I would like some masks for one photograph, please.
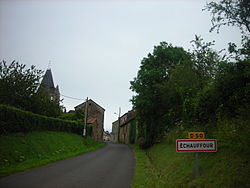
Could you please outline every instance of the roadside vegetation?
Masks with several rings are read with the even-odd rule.
[[[62,108],[59,100],[52,100],[49,94],[40,88],[40,81],[43,72],[37,69],[33,66],[26,68],[26,66],[15,61],[9,64],[3,60],[0,64],[0,177],[9,175],[13,173],[40,166],[59,160],[71,157],[98,149],[105,144],[96,142],[89,136],[92,134],[92,125],[87,125],[86,130],[87,135],[86,139],[82,137],[84,121],[84,116],[82,111],[78,111],[74,114],[67,114],[62,112]]]
[[[154,146],[144,150],[140,149],[138,145],[132,145],[136,158],[135,176],[134,177],[132,187],[135,188],[161,188],[184,187],[198,187],[211,188],[216,187],[227,188],[250,187],[249,178],[250,180],[250,162],[249,164],[250,149],[248,145],[250,142],[250,118],[247,120],[242,120],[240,117],[232,121],[220,120],[217,128],[208,129],[207,136],[209,138],[216,138],[218,143],[218,151],[215,153],[199,153],[199,162],[200,176],[195,178],[194,165],[194,153],[177,153],[176,150],[175,143],[176,139],[187,138],[187,132],[197,130],[197,128],[184,129],[182,126],[173,129],[162,139],[160,143],[156,143]],[[200,128],[198,131],[202,131]]]
[[[131,89],[137,94],[131,99],[137,114],[138,131],[137,140],[138,145],[132,145],[136,156],[135,176],[132,186],[144,188],[200,187],[250,187],[249,181],[250,177],[250,165],[249,161],[250,155],[250,120],[249,116],[250,110],[250,44],[249,35],[250,31],[249,12],[250,3],[246,0],[235,1],[231,0],[221,0],[221,1],[207,3],[204,9],[210,11],[212,15],[212,26],[211,31],[217,30],[218,34],[222,26],[237,26],[241,32],[241,46],[237,47],[234,43],[229,42],[226,50],[217,51],[212,48],[215,42],[205,42],[201,36],[196,36],[192,43],[192,49],[187,51],[180,47],[174,46],[166,42],[162,42],[141,61],[141,65],[136,78],[131,81]],[[176,139],[187,139],[188,132],[206,132],[206,139],[217,139],[218,149],[217,153],[199,153],[199,163],[201,176],[195,178],[194,171],[194,153],[177,153],[175,146]]]
[[[76,134],[61,132],[45,131],[41,132],[35,131],[37,132],[23,133],[17,133],[5,135],[0,137],[0,177],[2,177],[13,173],[40,166],[53,162],[95,150],[104,146],[105,144],[94,141],[92,138],[88,137],[84,138],[81,136]]]

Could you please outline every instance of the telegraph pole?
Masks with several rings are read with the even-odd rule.
[[[85,103],[85,111],[84,115],[85,113],[84,118],[84,123],[83,136],[85,137],[86,136],[86,132],[87,120],[87,115],[88,101],[88,96]]]
[[[118,142],[119,144],[119,140],[120,130],[120,119],[121,111],[121,107],[119,107],[119,111],[118,120]]]

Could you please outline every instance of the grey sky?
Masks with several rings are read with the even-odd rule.
[[[46,70],[50,60],[55,85],[59,85],[61,94],[77,98],[84,98],[89,97],[106,109],[105,116],[105,129],[110,131],[112,122],[118,118],[114,114],[121,106],[123,114],[132,108],[130,101],[133,94],[129,89],[129,83],[136,75],[143,57],[147,56],[159,42],[165,41],[174,45],[184,47],[187,51],[191,46],[190,41],[194,39],[195,34],[200,35],[207,41],[216,40],[215,49],[219,50],[227,47],[228,42],[240,43],[240,34],[236,28],[223,28],[219,34],[209,32],[211,16],[207,11],[201,11],[207,1],[201,0],[121,0],[88,1],[84,0],[62,1],[57,0],[51,1],[28,0],[26,1],[0,0],[0,60],[5,60],[9,62],[16,60],[29,66],[34,65],[40,69]],[[69,110],[84,101],[73,100],[64,98],[64,106]]]

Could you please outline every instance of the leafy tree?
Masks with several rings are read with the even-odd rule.
[[[214,45],[214,41],[212,42],[203,42],[203,39],[199,36],[195,36],[195,40],[192,40],[191,42],[193,47],[193,51],[191,53],[192,59],[194,63],[194,67],[198,72],[201,81],[202,79],[203,81],[203,86],[207,84],[215,75],[217,71],[219,62],[224,60],[224,57],[221,58],[219,54],[221,52],[217,52],[210,47]]]
[[[85,114],[84,116],[84,111],[81,109],[76,110],[74,113],[64,113],[59,116],[60,119],[69,120],[75,120],[79,121],[84,122],[85,118],[84,119]]]
[[[0,64],[0,104],[5,104],[13,106],[36,113],[44,115],[49,116],[57,117],[61,112],[61,110],[58,101],[52,101],[48,93],[43,92],[39,92],[38,89],[40,85],[40,80],[42,76],[43,71],[36,69],[35,66],[31,66],[30,68],[26,69],[26,65],[17,63],[19,62],[14,61],[8,65],[4,60]]]
[[[167,84],[167,87],[170,88],[175,91],[176,101],[179,103],[171,105],[173,106],[169,109],[172,109],[172,112],[178,112],[178,115],[176,119],[172,125],[175,125],[181,122],[187,125],[191,124],[196,118],[196,116],[194,113],[195,106],[197,93],[202,89],[201,86],[203,81],[200,77],[200,72],[196,69],[194,61],[189,63],[186,63],[182,65],[177,66],[172,72],[170,76],[170,78]],[[169,96],[163,93],[163,97],[167,98],[164,100],[169,100]],[[168,116],[169,118],[174,117],[173,115],[169,114]]]
[[[242,44],[242,48],[237,49],[237,48],[236,44],[230,42],[229,45],[228,50],[231,55],[231,57],[237,60],[242,60],[249,59],[250,55],[250,42],[249,38],[250,26],[250,1],[248,0],[221,0],[221,1],[217,3],[215,2],[211,2],[206,5],[204,10],[209,10],[212,14],[212,27],[210,31],[217,29],[217,32],[219,32],[221,26],[227,25],[228,26],[237,26],[241,31],[242,35],[242,39],[241,44]]]
[[[32,103],[31,107],[29,110],[35,113],[47,116],[54,117],[58,117],[62,112],[62,111],[59,105],[59,102],[55,100],[51,100],[51,96],[47,93],[46,92],[42,92],[38,91],[33,95],[31,99]]]
[[[197,114],[200,122],[204,124],[209,122],[215,125],[216,123],[216,118],[218,115],[224,117],[228,119],[235,117],[240,114],[241,110],[249,110],[250,102],[250,60],[234,63],[221,63],[219,67],[219,71],[217,75],[214,83],[203,90],[198,97],[197,101]]]
[[[216,28],[218,33],[220,28],[220,27],[225,25],[230,26],[234,26],[234,25],[241,29],[242,33],[248,32],[249,34],[250,30],[250,1],[248,0],[221,0],[220,2],[216,3],[217,2],[212,2],[208,3],[205,7],[206,10],[211,11],[212,15],[212,23],[213,25],[210,31],[212,31]]]
[[[147,57],[142,60],[140,69],[137,76],[134,80],[130,82],[132,91],[136,91],[137,95],[133,97],[132,101],[137,113],[137,118],[139,122],[139,137],[143,137],[144,142],[141,147],[148,147],[152,145],[156,140],[160,138],[165,128],[161,123],[161,118],[165,113],[165,106],[162,102],[161,93],[161,85],[167,81],[173,69],[177,66],[191,61],[191,57],[183,48],[177,47],[173,47],[172,45],[165,42],[161,42],[159,46],[155,46],[153,53],[149,53]]]
[[[18,62],[14,61],[8,65],[5,61],[1,61],[3,62],[0,62],[0,103],[2,104],[6,104],[14,106],[25,109],[26,110],[30,110],[31,106],[32,106],[31,102],[31,98],[33,97],[36,92],[39,85],[39,81],[42,76],[42,71],[35,68],[35,66],[31,66],[29,69],[25,69],[26,66],[23,64],[19,64]]]

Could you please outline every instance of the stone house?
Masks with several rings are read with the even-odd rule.
[[[75,111],[77,110],[81,110],[85,111],[85,107],[87,104],[87,123],[93,125],[92,134],[93,139],[97,141],[103,141],[104,122],[104,115],[105,109],[99,105],[91,99],[88,100],[88,101],[78,105],[78,106],[75,107]]]
[[[129,136],[130,130],[132,123],[133,120],[135,120],[136,114],[134,110],[130,110],[132,111],[129,111],[120,117],[120,122],[118,120],[112,123],[112,141],[114,142],[118,142],[122,143],[129,144]],[[120,124],[120,127],[119,125]]]
[[[119,122],[117,119],[116,121],[112,123],[112,126],[111,139],[112,142],[118,142],[118,128]]]
[[[104,131],[103,134],[103,141],[110,141],[111,139],[111,135],[108,131]]]

